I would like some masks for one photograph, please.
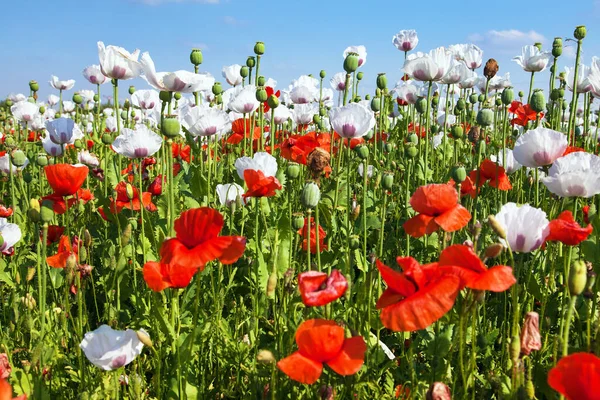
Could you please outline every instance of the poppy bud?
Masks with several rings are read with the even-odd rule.
[[[277,108],[279,106],[280,102],[278,97],[274,95],[272,95],[268,97],[267,102],[268,106],[273,109]]]
[[[393,174],[389,173],[384,173],[382,179],[382,187],[386,190],[391,190],[393,186],[394,176]]]
[[[421,98],[418,98],[415,104],[415,108],[418,113],[422,114],[426,112],[427,106],[427,99],[423,97],[419,97]]]
[[[249,68],[254,68],[254,67],[256,64],[256,60],[254,56],[250,56],[247,58],[246,65]]]
[[[359,81],[363,79],[364,73],[361,71],[360,70],[357,74],[357,80]]]
[[[300,215],[297,215],[293,217],[292,224],[293,229],[298,230],[302,229],[304,226],[305,222],[304,217]]]
[[[480,94],[478,97],[478,101],[479,103],[483,103],[485,99],[485,98],[484,94]]]
[[[453,125],[451,128],[451,133],[453,138],[455,139],[459,139],[464,138],[464,130],[462,126],[460,125]]]
[[[266,101],[267,101],[268,95],[265,89],[263,88],[259,88],[256,92],[256,100],[262,103]]]
[[[257,354],[257,361],[264,364],[271,364],[275,362],[275,358],[272,352],[268,350],[259,350]]]
[[[13,101],[9,99],[6,99],[5,102],[6,106],[11,107],[13,105]]]
[[[481,140],[478,141],[476,145],[476,149],[478,153],[479,154],[483,157],[485,156],[486,148],[486,142],[482,137]]]
[[[265,77],[261,75],[262,76],[259,76],[257,80],[258,86],[265,86],[266,82],[266,81]]]
[[[323,117],[327,115],[327,109],[325,107],[321,107],[319,110],[319,114],[322,118]]]
[[[552,101],[556,101],[560,99],[560,90],[556,88],[552,90],[550,94],[550,98]]]
[[[39,110],[40,114],[44,114],[46,110],[46,108],[44,106],[40,106]]]
[[[521,353],[525,355],[529,355],[532,351],[536,351],[541,349],[541,336],[539,330],[539,314],[536,312],[528,312],[525,317],[520,339]]]
[[[370,94],[366,94],[365,96],[365,100],[371,100],[371,95]]]
[[[418,144],[419,138],[417,137],[419,136],[414,133],[413,133],[409,135],[407,139],[407,143]]]
[[[494,120],[494,115],[493,110],[485,108],[487,109],[482,109],[478,112],[476,120],[478,125],[485,127],[491,126]]]
[[[27,211],[28,216],[31,221],[32,222],[36,223],[40,221],[40,211],[41,209],[39,201],[37,199],[33,198],[34,199],[30,199],[30,203],[28,213]]]
[[[372,111],[375,112],[379,112],[380,110],[380,108],[381,102],[379,97],[374,97],[371,101],[370,106]]]
[[[104,133],[101,139],[103,144],[107,145],[111,145],[113,142],[113,136],[108,133]]]
[[[126,246],[129,242],[131,238],[132,232],[132,227],[131,223],[128,223],[121,235],[121,238],[122,246]]]
[[[418,149],[416,145],[412,144],[405,147],[405,153],[407,157],[411,158],[415,158],[418,154]]]
[[[455,108],[460,111],[463,111],[466,107],[466,103],[464,99],[462,98],[460,98],[457,102]]]
[[[486,248],[484,252],[485,259],[486,258],[495,258],[499,256],[504,250],[505,248],[502,244],[498,243],[494,243]]]
[[[472,104],[476,104],[478,101],[478,95],[476,94],[471,94],[469,97],[469,102]]]
[[[222,93],[223,91],[222,87],[220,82],[215,82],[212,87],[212,93],[216,96]]]
[[[568,285],[571,296],[577,296],[582,293],[586,286],[587,280],[587,268],[584,261],[578,260],[571,264],[568,279]]]
[[[14,150],[11,154],[11,161],[13,165],[17,167],[21,167],[25,165],[27,158],[25,154],[22,150],[16,149],[18,150]]]
[[[86,228],[84,231],[83,237],[84,239],[84,245],[87,247],[91,246],[92,242],[92,237],[90,233]]]
[[[563,45],[562,38],[558,37],[556,37],[553,42],[552,49],[552,55],[556,58],[560,57],[562,54],[563,49]]]
[[[171,138],[179,136],[181,128],[179,120],[176,116],[165,116],[162,122],[161,127],[161,132],[165,137]]]
[[[385,73],[379,73],[376,80],[377,86],[379,89],[384,90],[387,88],[387,78]]]
[[[21,301],[23,305],[24,305],[30,310],[31,310],[35,309],[36,305],[36,301],[30,293],[28,293],[23,297],[21,297]]]
[[[127,197],[129,200],[133,200],[134,196],[134,190],[131,184],[127,183],[126,186],[126,193]]]
[[[465,168],[462,166],[455,166],[451,168],[450,174],[453,180],[457,183],[461,183],[466,179],[467,175]]]
[[[47,223],[51,222],[52,221],[54,217],[53,202],[50,200],[43,200],[41,205],[40,214],[42,222]]]
[[[564,112],[567,109],[568,105],[569,104],[565,101],[563,101],[561,107]]]
[[[486,63],[484,67],[484,71],[483,75],[489,80],[493,78],[497,73],[499,69],[499,68],[498,64],[496,60],[492,58],[490,58]]]
[[[256,42],[255,46],[254,47],[254,53],[259,56],[264,54],[265,50],[265,46],[263,42]]]
[[[190,62],[195,66],[199,66],[203,61],[203,56],[201,50],[197,48],[195,48],[191,51],[190,58]]]
[[[387,153],[389,153],[393,151],[393,145],[390,143],[385,143],[384,147],[384,151]]]
[[[438,106],[439,102],[439,96],[436,96],[434,95],[431,100],[432,107],[435,108]]]
[[[344,61],[343,65],[345,72],[349,74],[355,72],[358,68],[359,59],[357,53],[349,52]]]
[[[363,145],[359,146],[358,145],[355,149],[356,154],[358,155],[360,159],[364,160],[368,158],[369,154],[369,149],[367,146]]]
[[[581,40],[585,38],[586,34],[586,27],[582,25],[576,27],[574,32],[574,36],[577,40]]]
[[[521,99],[524,95],[524,92],[523,91],[519,91],[518,94],[518,95]]]
[[[287,177],[292,180],[297,178],[300,174],[301,169],[299,164],[295,163],[291,163],[287,166],[286,173]]]
[[[510,348],[510,358],[514,364],[512,365],[516,365],[517,361],[519,360],[521,348],[520,343],[520,339],[517,335],[513,335],[511,339]]]
[[[274,294],[277,284],[278,277],[276,271],[273,271],[270,275],[268,279],[266,290],[266,295],[271,298]]]
[[[526,380],[525,389],[527,396],[528,399],[532,400],[536,398],[535,395],[535,389],[532,381],[531,380],[531,379]]]
[[[432,124],[430,128],[430,134],[432,135],[436,135],[441,130],[440,126],[436,124]]]
[[[145,330],[141,329],[135,332],[138,338],[144,345],[149,347],[151,348],[153,347],[153,343],[149,335]]]
[[[29,83],[30,90],[34,92],[37,92],[39,89],[39,83],[37,81],[33,80],[32,79]]]
[[[321,70],[319,75],[321,79],[324,79],[326,76],[326,72],[325,70]]]
[[[321,195],[318,185],[313,182],[310,182],[305,185],[301,194],[301,199],[303,206],[309,209],[313,209],[318,205]]]
[[[73,94],[72,100],[74,103],[79,105],[80,104],[83,102],[83,97],[77,92]]]
[[[349,244],[351,249],[355,249],[359,248],[360,244],[360,238],[356,235],[352,235],[350,238],[350,242]]]
[[[546,102],[543,91],[541,90],[535,90],[531,96],[530,102],[530,106],[532,110],[538,113],[544,111],[546,107]]]
[[[426,394],[426,400],[451,400],[451,391],[448,386],[441,382],[436,382],[431,384]]]
[[[95,94],[93,97],[93,101],[97,103],[99,102],[100,98],[98,95],[99,94]]]
[[[505,239],[507,238],[506,233],[504,229],[494,215],[489,215],[488,218],[488,222],[492,228],[500,238]]]
[[[357,221],[356,220],[360,214],[361,208],[360,204],[356,204],[352,209],[351,218],[353,221]]]
[[[45,155],[38,155],[36,159],[36,161],[37,165],[43,167],[47,165],[48,165],[48,157]]]

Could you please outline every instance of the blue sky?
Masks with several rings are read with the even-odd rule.
[[[3,32],[0,38],[0,98],[11,92],[28,93],[28,83],[32,78],[40,82],[40,100],[54,92],[47,82],[53,73],[61,79],[76,79],[75,89],[94,89],[80,74],[84,67],[98,62],[96,41],[100,40],[132,50],[150,51],[158,71],[192,69],[188,56],[192,47],[201,47],[205,56],[201,70],[210,72],[222,82],[221,67],[235,63],[244,64],[256,41],[265,41],[266,51],[261,66],[261,74],[277,80],[279,87],[287,86],[291,80],[303,74],[317,74],[324,68],[330,76],[342,70],[342,52],[348,45],[366,45],[368,53],[362,92],[374,89],[377,72],[386,72],[391,85],[400,78],[404,55],[391,44],[391,37],[401,29],[416,29],[420,40],[417,50],[426,51],[438,46],[474,42],[484,50],[484,60],[493,57],[499,61],[501,74],[510,71],[514,87],[526,90],[530,78],[511,58],[520,53],[520,47],[540,40],[548,50],[555,36],[572,37],[574,26],[583,24],[587,26],[583,60],[588,63],[594,55],[600,56],[600,33],[597,22],[600,17],[600,1],[573,0],[569,2],[550,0],[542,2],[505,0],[501,3],[486,1],[397,1],[362,2],[315,0],[291,1],[213,0],[106,0],[99,2],[29,0],[5,2],[0,20]],[[566,47],[559,69],[574,63],[575,44],[565,42]],[[126,87],[131,83],[140,89],[149,87],[142,79],[122,83]],[[538,77],[536,87],[547,88],[547,75]],[[104,85],[104,92],[109,93],[109,85]]]

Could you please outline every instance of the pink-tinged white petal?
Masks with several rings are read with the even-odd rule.
[[[560,197],[581,197],[588,198],[600,193],[600,157],[586,152],[574,152],[565,156],[558,158],[550,168],[547,176],[541,179],[542,183],[547,187],[549,191]]]
[[[544,242],[549,233],[549,222],[545,212],[540,209],[532,207],[528,204],[517,206],[517,204],[511,202],[505,204],[495,218],[506,233],[508,243],[512,251],[524,253],[530,252],[539,248]]]
[[[527,131],[517,139],[513,150],[513,154],[517,162],[527,167],[534,168],[552,164],[557,159],[563,155],[568,145],[567,137],[563,133],[542,127]]]

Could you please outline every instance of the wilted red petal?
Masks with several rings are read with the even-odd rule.
[[[334,358],[326,362],[331,369],[342,376],[352,375],[359,371],[364,363],[364,358],[367,347],[362,336],[356,336],[345,340],[341,352]]]
[[[593,400],[597,399],[600,392],[600,358],[590,353],[575,353],[561,359],[553,369],[551,369],[548,375],[548,384],[555,390],[566,397],[567,400]]]
[[[313,360],[304,356],[300,352],[296,352],[291,355],[281,360],[277,363],[277,367],[291,379],[298,382],[306,384],[313,384],[318,380],[322,372],[322,363]]]
[[[319,362],[325,362],[330,360],[338,354],[342,348],[344,341],[344,328],[338,325],[335,321],[319,319],[312,319],[304,322],[298,327],[295,337],[300,353],[306,357]]]

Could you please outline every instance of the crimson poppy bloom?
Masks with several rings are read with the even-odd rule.
[[[244,172],[244,179],[248,188],[248,190],[241,196],[245,199],[249,197],[271,197],[275,195],[277,190],[281,190],[282,186],[276,177],[272,176],[265,176],[263,172],[259,170],[246,169]]]
[[[316,244],[317,242],[316,234],[317,230],[316,223],[314,222],[314,218],[310,217],[310,249],[312,254],[316,254],[317,248]],[[297,232],[303,237],[302,247],[303,251],[307,251],[308,247],[308,229],[309,221],[306,217],[304,221],[304,226]],[[327,250],[327,246],[324,240],[326,237],[326,231],[319,225],[318,229],[319,233],[319,251]]]
[[[511,104],[511,105],[508,111],[513,114],[515,114],[515,118],[511,122],[512,126],[516,125],[525,126],[531,121],[535,121],[537,118],[537,112],[531,109],[529,104],[524,105],[520,102],[515,100]],[[543,117],[543,113],[540,113],[540,118]]]
[[[327,364],[333,371],[343,376],[352,375],[359,371],[364,362],[364,358],[367,348],[363,338],[359,336],[346,339],[343,328],[334,321],[319,319],[312,319],[304,322],[297,329],[295,339],[298,346],[298,351],[279,361],[276,366],[291,379],[300,383],[311,384],[317,381],[322,373],[323,363]]]
[[[275,95],[278,99],[280,96],[280,91],[279,89],[276,93],[273,88],[269,86],[267,86],[266,85],[265,90],[267,94],[267,98],[268,98],[272,95]],[[263,103],[263,112],[265,113],[269,111],[270,110],[270,106],[269,106],[267,101],[266,101],[264,102]]]
[[[123,208],[129,209],[135,211],[139,211],[142,205],[143,205],[146,210],[153,212],[157,210],[156,206],[152,202],[152,194],[149,192],[143,192],[141,203],[140,202],[139,190],[132,186],[133,198],[130,200],[127,194],[127,183],[122,181],[114,188],[117,193],[116,198],[112,201],[110,210],[113,214],[120,213]]]
[[[187,287],[198,270],[198,267],[190,267],[173,264],[166,264],[159,262],[152,261],[146,263],[143,268],[143,277],[149,288],[154,291],[159,292],[167,288],[183,288]]]
[[[210,261],[217,259],[224,264],[231,264],[238,260],[244,252],[246,244],[246,238],[239,236],[218,236],[224,225],[224,219],[218,211],[207,207],[202,207],[188,210],[182,213],[180,217],[176,220],[174,226],[177,237],[166,240],[163,244],[160,251],[161,257],[161,263],[178,265],[184,267],[204,269],[205,265]]]
[[[398,257],[397,262],[403,268],[403,272],[396,271],[376,259],[376,264],[382,276],[388,287],[382,294],[377,303],[377,308],[381,310],[380,319],[385,327],[394,331],[414,331],[426,328],[446,314],[453,306],[456,298],[462,286],[460,277],[452,274],[440,274],[437,263],[421,265],[414,259],[410,257]]]
[[[471,289],[483,291],[503,292],[516,283],[516,279],[513,274],[512,268],[508,266],[498,265],[488,269],[471,247],[457,244],[444,249],[440,255],[438,266],[440,273],[446,273],[453,274],[460,277],[463,286]]]
[[[571,211],[565,210],[558,217],[550,222],[549,226],[550,230],[550,234],[547,236],[546,241],[558,241],[564,244],[574,246],[579,244],[583,241],[587,239],[594,229],[591,224],[584,228],[579,225],[574,219]]]
[[[471,179],[476,183],[476,186],[482,186],[484,183],[489,181],[490,186],[504,191],[512,189],[512,186],[504,168],[489,159],[485,159],[481,164],[478,170],[474,171],[470,174]]]
[[[587,224],[591,223],[590,222],[590,218],[589,216],[590,206],[588,205],[586,205],[582,207],[582,211],[584,218],[584,222]]]
[[[88,174],[89,170],[87,166],[83,165],[57,164],[43,167],[49,184],[52,188],[55,196],[67,196],[74,195],[82,186]]]
[[[3,218],[7,218],[13,215],[13,212],[12,208],[8,207],[8,208],[3,205],[0,205],[0,217]]]
[[[173,158],[180,158],[188,163],[192,162],[191,161],[191,147],[188,145],[180,144],[176,143],[172,143],[172,154]]]
[[[158,196],[162,194],[162,186],[166,181],[166,177],[161,176],[163,175],[158,175],[151,183],[148,187],[148,192],[149,192],[154,196]]]
[[[70,208],[74,207],[77,202],[81,201],[85,204],[94,198],[94,197],[90,190],[86,189],[79,189],[74,196],[67,200],[63,197],[54,194],[42,197],[43,200],[51,200],[53,204],[53,210],[56,214],[61,215],[67,211],[67,207]]]
[[[250,119],[238,118],[232,122],[232,134],[227,138],[226,142],[230,144],[237,144],[241,142],[244,138],[244,136],[248,137],[252,136],[252,140],[256,140],[260,139],[261,133],[260,128],[252,124]]]
[[[67,263],[68,258],[72,255],[78,255],[78,240],[74,240],[74,246],[71,246],[71,239],[66,235],[61,236],[59,243],[57,254],[47,257],[46,260],[48,265],[54,268],[65,268]]]
[[[64,232],[65,228],[57,225],[49,225],[48,227],[47,240],[47,246],[51,245],[51,244],[59,241]],[[43,237],[43,233],[44,232],[40,231],[40,241]]]
[[[298,285],[304,306],[323,306],[336,300],[344,294],[348,287],[348,283],[345,277],[337,269],[333,269],[329,277],[323,272],[313,271],[309,271],[299,274],[298,279]]]
[[[429,184],[431,185],[422,186],[417,189],[410,199],[410,203],[413,209],[419,213],[419,214],[405,222],[403,226],[406,232],[410,235],[417,238],[436,231],[441,227],[444,231],[449,232],[457,231],[467,225],[471,218],[471,214],[468,210],[458,203],[458,194],[456,190],[453,186],[446,184]]]
[[[548,375],[548,385],[569,400],[591,400],[598,399],[598,393],[600,393],[600,358],[592,354],[581,352],[569,355],[561,359],[554,368],[551,369]]]
[[[312,131],[304,135],[292,135],[283,142],[281,146],[281,156],[286,159],[301,164],[306,165],[308,156],[314,149],[318,147],[328,152],[331,150],[331,135],[327,133],[319,133]]]

